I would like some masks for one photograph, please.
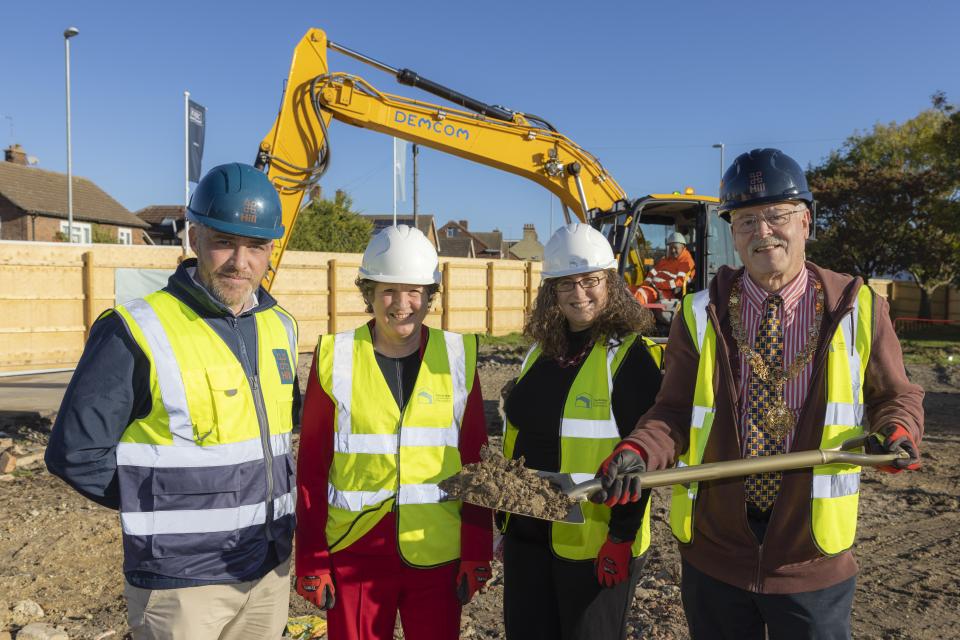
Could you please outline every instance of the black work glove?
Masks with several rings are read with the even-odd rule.
[[[641,482],[639,476],[623,477],[629,473],[643,473],[646,469],[646,463],[634,444],[621,443],[614,450],[603,462],[596,476],[601,479],[602,489],[589,496],[593,503],[602,503],[611,507],[618,504],[624,504],[639,501],[641,493]]]
[[[907,430],[899,424],[884,425],[874,433],[866,442],[866,449],[868,453],[874,454],[897,453],[904,450],[909,454],[910,458],[900,458],[893,461],[888,465],[878,467],[879,470],[890,473],[898,473],[903,470],[917,470],[920,466],[920,459],[919,448]]]

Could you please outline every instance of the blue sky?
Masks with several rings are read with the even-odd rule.
[[[71,41],[74,172],[97,182],[129,209],[183,202],[183,90],[209,109],[204,169],[233,160],[252,162],[260,141],[273,123],[293,48],[309,27],[323,28],[331,39],[397,67],[410,67],[424,76],[482,100],[541,115],[597,156],[631,196],[694,187],[698,192],[716,194],[720,153],[710,145],[725,142],[726,161],[755,146],[779,146],[804,164],[818,162],[849,135],[879,122],[902,121],[929,106],[929,96],[938,89],[960,103],[960,3],[946,1],[718,2],[600,2],[502,3],[237,1],[232,3],[168,0],[152,3],[74,0],[0,3],[0,144],[19,143],[48,170],[66,171],[63,30],[73,24],[81,33]],[[551,195],[521,178],[426,149],[421,152],[421,211],[447,219],[469,219],[472,229],[503,229],[509,237],[519,237],[523,223],[533,222],[543,238],[550,229]],[[344,187],[362,212],[385,213],[392,209],[390,137],[334,123],[330,133],[335,162],[321,184],[327,194]],[[436,102],[436,98],[396,84],[391,76],[331,52],[330,69],[357,73],[382,90]],[[410,197],[398,210],[411,211]],[[555,203],[554,227],[561,216]]]

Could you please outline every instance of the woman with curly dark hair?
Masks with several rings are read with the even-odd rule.
[[[636,303],[616,269],[616,260],[604,236],[586,224],[573,223],[557,231],[546,246],[542,281],[533,311],[523,331],[536,342],[524,362],[518,380],[505,400],[505,457],[524,458],[526,467],[538,470],[571,473],[577,482],[589,479],[653,403],[661,380],[659,347],[641,334],[654,326],[651,314]],[[504,614],[507,637],[516,639],[613,640],[625,637],[627,616],[649,541],[649,493],[647,489],[637,503],[611,506],[583,502],[584,524],[554,523],[512,514],[501,523],[505,579]]]

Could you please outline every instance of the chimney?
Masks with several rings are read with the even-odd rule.
[[[27,154],[19,144],[13,143],[11,146],[4,150],[5,157],[5,161],[16,164],[26,166],[28,165],[28,161]]]
[[[537,233],[535,229],[535,225],[529,223],[523,225],[523,240],[530,240],[537,241],[538,239]]]
[[[464,230],[468,230],[468,221],[466,220],[459,220],[458,223]]]

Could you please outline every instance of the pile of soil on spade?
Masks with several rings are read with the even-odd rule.
[[[485,445],[481,450],[481,462],[465,465],[459,473],[439,483],[440,488],[454,498],[494,509],[550,520],[562,520],[576,501],[566,496],[547,480],[538,476],[536,472],[524,467],[524,457],[514,460],[508,460],[495,448]]]

